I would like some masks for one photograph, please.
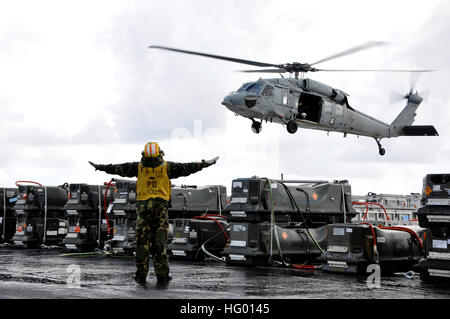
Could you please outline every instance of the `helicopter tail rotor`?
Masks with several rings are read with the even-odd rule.
[[[389,103],[390,105],[395,104],[401,102],[405,99],[407,99],[411,91],[405,95],[405,94],[398,91],[392,91],[389,98]]]
[[[389,104],[393,104],[398,103],[405,99],[408,99],[411,94],[415,94],[420,95],[423,100],[423,103],[427,101],[430,95],[430,89],[427,89],[423,91],[419,92],[419,91],[415,89],[422,73],[418,73],[414,72],[410,73],[409,86],[409,91],[406,95],[397,91],[392,91],[389,98]]]

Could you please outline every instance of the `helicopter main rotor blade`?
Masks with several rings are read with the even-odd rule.
[[[376,46],[378,46],[386,44],[386,42],[369,41],[369,42],[363,44],[352,48],[322,59],[311,64],[309,65],[313,65],[327,61],[343,56],[347,55],[366,49]]]
[[[239,63],[256,66],[263,67],[280,67],[279,65],[254,61],[235,58],[229,57],[210,54],[197,52],[178,49],[161,46],[152,45],[148,48],[153,48],[167,50],[176,52],[189,54],[201,56],[206,57],[223,60]]]
[[[389,69],[314,69],[314,71],[318,71],[335,72],[414,72],[432,72],[436,70],[409,70]]]
[[[237,72],[252,73],[286,73],[287,71],[283,69],[264,69],[262,70],[240,70]]]

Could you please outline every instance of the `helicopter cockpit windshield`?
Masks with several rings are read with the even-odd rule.
[[[237,92],[241,92],[258,93],[262,87],[262,83],[254,82],[248,82],[250,83],[246,83],[239,88]]]

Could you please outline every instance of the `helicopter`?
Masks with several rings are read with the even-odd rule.
[[[415,119],[416,111],[423,99],[412,86],[407,94],[401,97],[407,100],[407,104],[390,125],[363,113],[350,106],[347,93],[323,83],[304,77],[307,72],[407,72],[415,73],[435,71],[433,70],[363,69],[318,69],[314,65],[373,47],[385,44],[385,42],[370,41],[365,43],[319,60],[311,64],[297,62],[281,64],[274,64],[173,48],[151,44],[148,48],[159,49],[206,57],[265,68],[265,69],[243,70],[239,72],[254,73],[279,73],[282,78],[267,78],[245,83],[236,91],[232,92],[223,99],[222,104],[231,111],[252,121],[251,127],[254,133],[260,133],[263,121],[285,125],[288,132],[292,134],[296,133],[299,128],[338,132],[343,133],[345,137],[349,134],[374,138],[378,146],[379,154],[384,156],[385,150],[381,144],[381,139],[403,136],[438,136],[437,130],[431,125],[412,125]],[[283,73],[290,73],[290,78],[284,78]]]

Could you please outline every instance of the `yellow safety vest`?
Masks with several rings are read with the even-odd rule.
[[[168,201],[170,201],[171,189],[171,183],[167,171],[167,162],[163,161],[165,162],[161,165],[154,168],[148,167],[144,167],[139,161],[138,168],[137,191],[137,200],[146,200],[150,198],[154,198],[158,197]]]

